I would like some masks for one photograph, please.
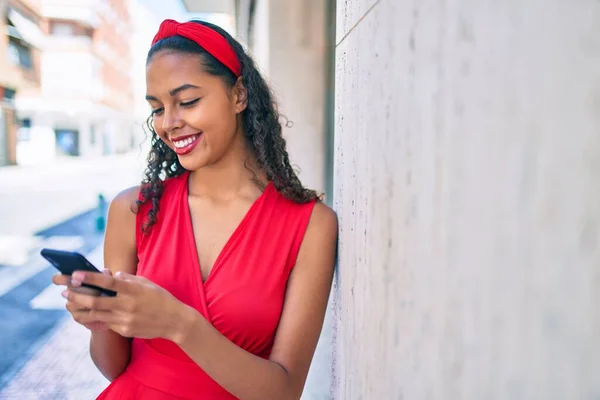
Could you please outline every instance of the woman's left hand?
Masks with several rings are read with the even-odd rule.
[[[104,288],[117,292],[117,297],[99,297],[78,293],[70,289],[66,290],[64,294],[68,301],[86,309],[78,317],[78,321],[84,324],[88,321],[101,321],[106,323],[110,329],[125,337],[134,337],[147,339],[162,338],[173,340],[182,321],[182,314],[189,307],[182,303],[166,290],[145,278],[124,273],[118,273],[113,276],[80,271],[75,271],[72,276],[72,286],[76,287],[84,283]]]

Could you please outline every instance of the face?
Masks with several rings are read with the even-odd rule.
[[[245,93],[239,82],[232,89],[227,87],[223,80],[205,72],[198,56],[163,51],[154,55],[146,67],[147,99],[152,109],[153,127],[159,136],[177,155],[182,166],[189,170],[195,170],[215,163],[224,158],[236,144],[242,140],[241,123],[238,117],[245,107]]]

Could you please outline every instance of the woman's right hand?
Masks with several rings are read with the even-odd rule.
[[[69,290],[78,293],[94,296],[100,296],[101,294],[98,290],[80,286],[80,283],[72,282],[70,275],[57,274],[53,276],[52,281],[56,286],[65,286],[66,288],[64,294]],[[66,308],[71,314],[77,323],[80,315],[88,310],[72,302],[67,301]],[[108,326],[104,323],[99,321],[91,322],[82,325],[91,331],[95,332],[99,332],[108,330]],[[112,275],[110,270],[106,269],[101,273],[108,275]]]

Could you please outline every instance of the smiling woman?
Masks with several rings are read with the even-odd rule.
[[[271,92],[242,46],[217,26],[202,22],[179,23],[168,19],[162,23],[149,52],[146,71],[148,101],[153,110],[147,123],[152,135],[147,172],[142,185],[122,192],[110,206],[105,243],[105,263],[110,269],[101,274],[79,272],[53,278],[56,284],[70,286],[64,293],[72,317],[92,331],[91,356],[101,372],[112,381],[99,399],[295,399],[300,398],[323,322],[332,279],[337,235],[336,214],[321,202],[314,191],[304,188],[290,165],[276,107]],[[118,292],[115,298],[97,297],[78,288],[83,282]]]

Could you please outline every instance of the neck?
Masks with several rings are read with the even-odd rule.
[[[260,181],[267,182],[262,172],[257,166],[255,157],[243,140],[236,140],[234,145],[229,150],[218,162],[191,172],[189,179],[189,191],[191,195],[202,196],[208,195],[212,197],[231,198],[243,191],[256,188],[253,178],[258,178]]]

